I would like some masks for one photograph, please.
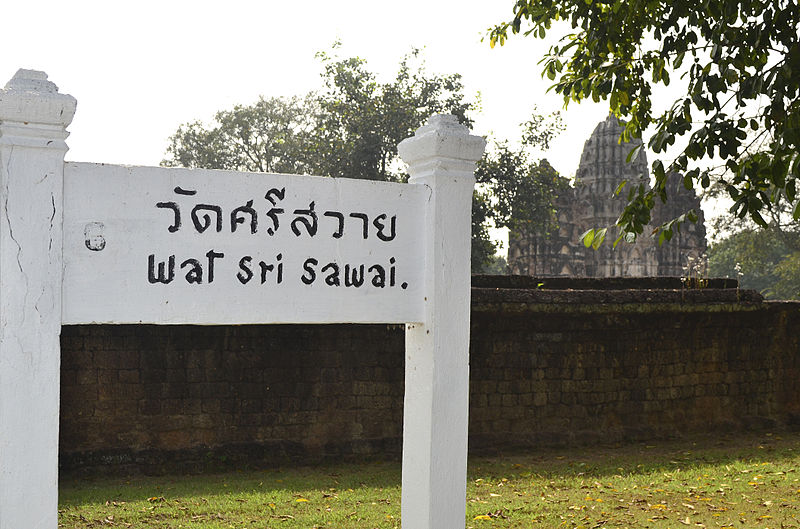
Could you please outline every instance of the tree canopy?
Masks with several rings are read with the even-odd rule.
[[[312,98],[262,98],[252,105],[236,105],[233,109],[216,112],[214,125],[209,126],[199,121],[181,125],[170,139],[166,158],[161,165],[259,172],[296,173],[311,173],[320,164],[312,147],[315,141],[315,105]]]
[[[730,277],[739,279],[740,287],[758,290],[768,298],[781,299],[800,299],[800,252],[788,245],[771,230],[766,230],[756,227],[750,227],[727,237],[711,246],[708,253],[709,274],[715,277]]]
[[[334,45],[333,53],[317,53],[323,67],[323,89],[300,97],[282,97],[262,98],[253,105],[237,105],[233,109],[218,112],[210,125],[197,121],[181,125],[171,138],[163,165],[213,168],[244,171],[300,173],[339,177],[400,181],[406,178],[398,163],[397,144],[414,133],[433,113],[455,114],[464,125],[472,126],[468,113],[474,105],[464,94],[460,74],[440,75],[427,73],[416,49],[401,60],[396,76],[388,82],[379,82],[361,57],[341,58],[334,54],[338,45]]]
[[[325,88],[317,94],[316,101],[318,107],[316,149],[321,159],[317,174],[341,177],[400,181],[407,176],[399,170],[397,146],[402,140],[410,136],[433,114],[447,113],[456,115],[461,123],[471,128],[472,121],[468,115],[475,105],[466,99],[460,74],[440,75],[428,73],[422,64],[415,64],[420,58],[419,50],[414,50],[402,59],[394,79],[385,83],[378,82],[374,73],[370,72],[365,61],[359,58],[339,58],[326,53],[318,53],[317,57],[322,61]]]
[[[461,123],[471,128],[470,112],[476,107],[465,95],[459,74],[439,75],[427,72],[416,49],[403,58],[393,79],[381,83],[362,58],[339,58],[334,52],[316,55],[321,60],[323,88],[302,97],[261,98],[255,103],[217,112],[212,123],[194,122],[181,125],[171,138],[163,165],[261,172],[301,173],[376,180],[403,181],[407,178],[397,152],[398,143],[411,135],[434,113],[450,113],[456,115]],[[503,141],[496,142],[479,163],[476,175],[480,184],[474,194],[472,209],[472,270],[477,273],[495,265],[497,245],[490,237],[489,226],[512,227],[519,223],[547,229],[552,216],[553,183],[558,181],[556,171],[546,163],[532,160],[527,152],[534,148],[544,148],[561,127],[555,116],[546,118],[535,113],[524,126],[522,147],[516,151]]]
[[[534,110],[530,119],[522,124],[522,137],[518,147],[514,147],[506,140],[492,140],[485,154],[478,164],[475,174],[479,189],[485,190],[485,200],[490,201],[489,217],[496,228],[507,228],[522,238],[540,236],[547,237],[557,224],[555,199],[569,187],[569,181],[563,177],[544,159],[537,159],[533,155],[536,151],[547,151],[551,140],[564,129],[559,112],[544,117]],[[487,261],[483,268],[492,267]]]
[[[739,277],[741,286],[758,290],[768,298],[779,299],[800,299],[800,221],[793,220],[788,210],[788,206],[785,202],[770,210],[765,217],[767,227],[760,226],[751,221],[742,221],[729,214],[719,216],[715,221],[715,231],[719,240],[709,247],[709,272],[717,276]]]
[[[672,170],[683,174],[686,188],[720,186],[734,202],[731,211],[739,220],[749,216],[758,226],[766,227],[765,214],[786,203],[795,219],[800,219],[800,45],[800,4],[795,0],[699,0],[519,0],[513,5],[513,19],[495,25],[489,32],[490,45],[503,44],[511,33],[544,37],[562,22],[571,28],[541,61],[542,73],[555,82],[552,87],[565,101],[608,100],[611,111],[626,121],[624,137],[640,137],[651,125],[655,129],[646,145],[657,154],[662,154],[681,137],[688,143],[668,160],[657,159],[652,162],[653,188],[640,187],[628,196],[629,203],[618,220],[622,237],[631,240],[642,233],[657,198],[667,201],[666,178]],[[674,75],[680,75],[687,85],[687,90],[663,111],[654,109],[653,92],[658,85],[669,85]]]

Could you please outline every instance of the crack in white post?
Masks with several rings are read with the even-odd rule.
[[[74,114],[76,102],[71,96],[60,94],[43,72],[20,70],[0,93],[0,185],[3,213],[0,217],[0,529],[57,528],[57,476],[60,367],[61,285],[62,266],[61,249],[61,205],[66,129]]]

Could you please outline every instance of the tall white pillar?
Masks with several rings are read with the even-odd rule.
[[[409,165],[410,183],[428,185],[430,193],[424,236],[425,240],[425,321],[421,324],[408,324],[406,332],[406,348],[402,496],[402,524],[405,529],[463,529],[465,520],[469,372],[471,208],[475,163],[481,156],[485,147],[485,139],[473,135],[451,115],[437,115],[398,146],[400,156]]]
[[[62,249],[62,201],[66,127],[72,120],[76,106],[75,99],[59,92],[43,72],[20,69],[0,93],[0,529],[55,529],[57,525],[57,480],[60,356]]]

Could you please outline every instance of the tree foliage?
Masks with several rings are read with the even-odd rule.
[[[316,116],[313,99],[309,98],[262,98],[252,105],[237,105],[231,110],[224,110],[216,113],[213,125],[209,126],[197,121],[181,125],[171,138],[167,151],[167,157],[161,165],[259,172],[292,173],[310,173],[320,165],[313,147],[315,140]]]
[[[559,113],[543,116],[534,110],[530,119],[521,125],[522,135],[519,147],[514,148],[507,140],[493,140],[478,165],[475,173],[478,187],[484,190],[483,197],[491,203],[487,205],[487,216],[495,227],[509,229],[520,237],[546,236],[556,225],[555,199],[569,186],[568,180],[564,178],[544,159],[537,159],[532,155],[538,151],[546,151],[552,139],[564,129]],[[492,261],[493,251],[483,258],[483,267],[487,269],[498,266]],[[473,207],[473,223],[476,217],[476,211]],[[477,251],[473,246],[473,257]]]
[[[771,230],[752,227],[726,237],[709,248],[709,274],[714,277],[726,277],[739,278],[741,288],[755,289],[771,299],[800,299],[800,253],[787,244]]]
[[[622,234],[641,235],[657,198],[667,200],[666,177],[672,170],[682,173],[686,188],[720,186],[733,199],[732,214],[741,219],[749,216],[759,227],[768,226],[764,216],[785,201],[796,219],[800,218],[799,190],[800,168],[800,8],[796,0],[747,0],[732,2],[725,0],[518,0],[513,7],[514,18],[490,29],[490,45],[503,44],[511,33],[544,37],[560,21],[573,28],[541,60],[543,75],[554,81],[553,89],[564,97],[564,102],[607,99],[612,112],[627,120],[624,137],[640,137],[649,126],[655,127],[647,147],[661,155],[681,137],[689,141],[671,160],[655,159],[652,164],[653,189],[640,189],[631,199],[618,221]],[[688,89],[663,112],[654,110],[652,93],[658,85],[669,85],[676,72],[684,78]]]
[[[751,221],[742,222],[731,214],[719,216],[715,221],[715,231],[719,234],[727,234],[709,248],[709,269],[712,275],[734,277],[741,272],[741,287],[759,290],[768,298],[779,299],[800,299],[800,221],[793,220],[787,204],[783,202],[769,211],[765,217],[767,228],[760,226]],[[734,270],[738,264],[739,271]]]
[[[800,221],[792,219],[791,207],[786,201],[782,201],[769,210],[765,211],[764,219],[768,226],[764,227],[749,219],[740,219],[731,213],[720,215],[714,220],[714,230],[717,240],[709,249],[709,268],[712,273],[720,276],[737,277],[732,271],[738,264],[741,287],[757,289],[768,298],[777,299],[800,299]]]
[[[487,273],[494,262],[496,253],[498,249],[498,244],[491,237],[489,230],[490,221],[493,217],[493,208],[490,193],[477,189],[473,192],[471,226],[471,273]]]
[[[301,97],[260,98],[254,105],[237,105],[233,109],[217,112],[212,123],[207,124],[197,121],[181,125],[171,138],[163,165],[245,171],[320,175],[378,180],[403,181],[406,177],[396,151],[398,143],[411,135],[434,113],[450,113],[456,115],[461,123],[471,127],[469,114],[474,105],[465,98],[460,75],[433,75],[426,71],[417,49],[402,59],[395,77],[388,82],[379,82],[364,60],[356,57],[341,58],[335,55],[337,45],[332,52],[317,54],[323,68],[321,89]],[[472,269],[477,273],[490,263],[497,248],[489,233],[489,222],[495,212],[487,192],[476,191],[472,207]]]
[[[508,228],[517,232],[529,231],[545,234],[553,227],[555,217],[554,198],[569,185],[545,159],[534,159],[533,152],[547,150],[552,139],[564,129],[559,113],[543,116],[534,111],[530,120],[522,124],[523,132],[519,148],[512,148],[507,140],[494,140],[476,168],[476,182],[488,189],[493,199],[492,218],[496,228]]]
[[[316,54],[324,66],[323,76],[325,87],[315,99],[320,108],[316,146],[321,157],[319,174],[341,177],[400,181],[407,177],[399,170],[397,146],[402,140],[408,137],[433,114],[447,113],[456,115],[462,124],[471,127],[472,121],[468,115],[475,105],[466,100],[460,74],[440,75],[427,73],[423,64],[414,64],[420,59],[419,50],[414,50],[402,59],[395,79],[385,83],[378,82],[374,73],[370,72],[365,61],[359,58],[342,59],[327,53]]]
[[[261,172],[300,173],[388,181],[403,181],[407,178],[397,152],[397,145],[412,134],[433,114],[448,113],[456,115],[461,123],[471,128],[470,112],[475,107],[465,96],[460,76],[429,74],[415,49],[401,60],[396,76],[388,82],[380,82],[364,60],[356,57],[343,58],[327,53],[318,53],[322,66],[323,88],[304,97],[282,98],[262,98],[253,105],[241,105],[217,113],[212,124],[197,121],[181,125],[171,139],[163,165]],[[546,161],[534,161],[529,154],[532,149],[546,149],[551,139],[563,128],[557,116],[541,116],[535,113],[523,126],[522,149],[514,150],[503,140],[479,162],[476,175],[480,184],[474,194],[472,208],[472,270],[476,273],[498,266],[496,257],[497,245],[490,237],[489,226],[517,228],[524,225],[531,229],[549,229],[552,215],[553,186],[560,181],[556,172]]]
[[[472,126],[468,113],[474,106],[464,95],[460,74],[438,75],[428,73],[419,59],[419,50],[414,50],[401,60],[396,76],[388,82],[379,82],[361,57],[341,58],[334,54],[321,53],[317,55],[323,66],[323,88],[304,97],[282,98],[262,98],[253,105],[237,105],[233,109],[217,112],[213,123],[207,124],[198,121],[182,125],[171,138],[164,165],[248,171],[299,173],[376,180],[403,181],[407,176],[401,171],[396,144],[414,133],[433,113],[455,114],[464,125]]]

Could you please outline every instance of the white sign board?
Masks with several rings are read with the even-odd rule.
[[[107,323],[212,324],[378,322],[420,322],[423,317],[423,242],[425,203],[431,193],[428,186],[306,176],[77,163],[66,163],[64,172],[63,319],[64,324]]]

